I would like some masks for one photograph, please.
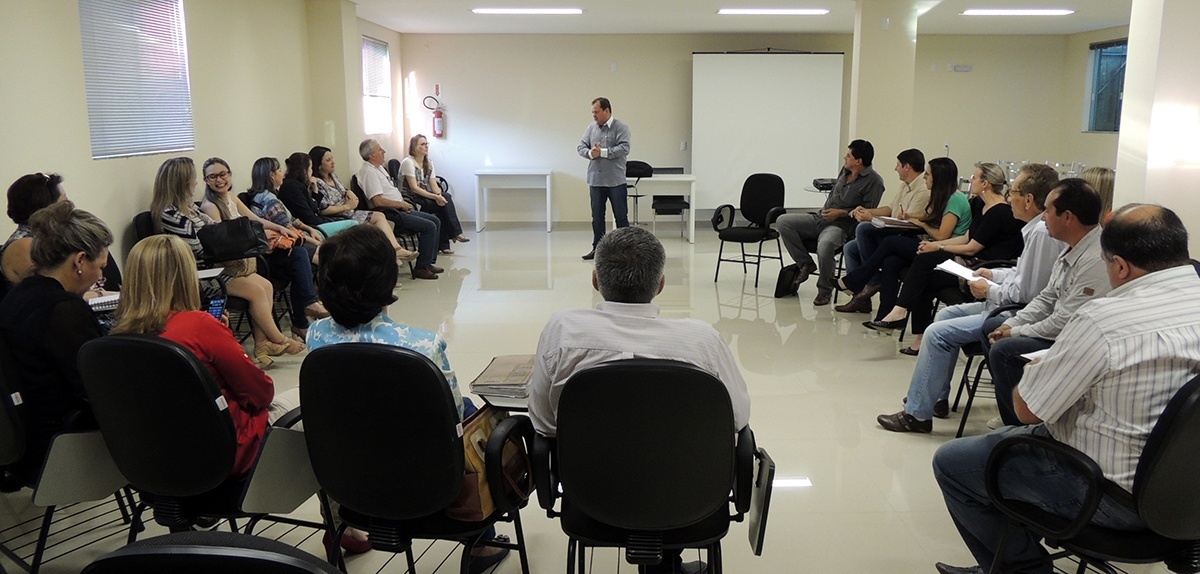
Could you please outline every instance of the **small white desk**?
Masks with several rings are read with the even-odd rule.
[[[638,182],[638,192],[644,196],[659,195],[685,195],[691,207],[687,210],[688,214],[687,227],[685,231],[686,237],[689,243],[694,243],[696,196],[696,177],[692,174],[664,174],[641,178]],[[629,178],[627,183],[632,184],[637,178]]]
[[[477,233],[484,229],[488,198],[487,190],[498,189],[545,189],[546,197],[546,232],[550,233],[552,226],[551,199],[552,195],[552,170],[546,169],[510,169],[486,168],[476,171],[476,218],[475,229]]]

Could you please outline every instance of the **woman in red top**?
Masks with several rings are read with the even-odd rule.
[[[126,262],[126,274],[112,334],[152,334],[171,340],[187,348],[208,367],[227,402],[237,435],[237,449],[232,478],[244,478],[253,466],[262,439],[269,424],[299,404],[297,388],[276,396],[272,379],[254,364],[225,323],[200,309],[200,297],[195,263],[190,248],[175,235],[155,235],[142,240],[132,249]]]

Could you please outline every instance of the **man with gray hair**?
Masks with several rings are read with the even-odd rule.
[[[437,243],[440,232],[440,221],[436,216],[416,210],[415,206],[406,201],[383,165],[386,152],[376,139],[370,138],[360,142],[359,151],[364,163],[357,175],[358,183],[373,208],[393,208],[384,211],[384,215],[394,223],[397,231],[416,233],[418,237],[419,254],[412,272],[412,278],[434,280],[445,270],[435,265],[437,256]]]
[[[595,308],[559,311],[550,318],[540,337],[529,387],[529,413],[536,431],[547,436],[555,436],[558,402],[564,385],[575,372],[613,360],[635,358],[670,359],[692,364],[714,375],[726,385],[733,407],[735,432],[748,425],[750,406],[747,388],[729,348],[716,330],[706,323],[693,319],[658,318],[659,308],[651,302],[664,288],[665,251],[658,239],[647,230],[637,227],[624,227],[606,235],[596,246],[592,285],[606,299]],[[680,554],[664,550],[663,562],[659,565],[641,567],[648,573],[697,573],[706,571],[704,562],[681,563]]]

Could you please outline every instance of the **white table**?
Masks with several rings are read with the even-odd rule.
[[[486,168],[476,171],[476,217],[475,229],[477,233],[484,229],[488,198],[488,191],[494,189],[545,189],[546,197],[546,232],[550,233],[552,226],[551,200],[552,194],[552,170],[546,169],[510,169]]]
[[[637,183],[638,189],[637,193],[645,196],[658,195],[684,195],[691,207],[687,210],[688,218],[686,230],[686,237],[689,243],[694,243],[696,196],[696,177],[692,174],[664,174],[641,178]],[[627,183],[632,184],[637,178],[629,178]]]

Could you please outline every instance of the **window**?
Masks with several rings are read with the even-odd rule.
[[[92,157],[100,159],[194,150],[195,144],[182,0],[79,0],[83,57]]]
[[[1087,131],[1106,132],[1119,132],[1120,119],[1126,63],[1127,39],[1091,45],[1090,96]]]
[[[363,90],[364,130],[366,134],[389,134],[393,131],[391,93],[390,60],[387,43],[363,35],[362,42]]]

